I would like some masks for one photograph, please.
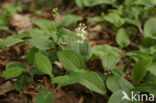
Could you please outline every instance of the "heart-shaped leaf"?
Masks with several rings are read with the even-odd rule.
[[[51,72],[52,74],[52,65],[49,59],[49,58],[44,55],[40,53],[36,53],[35,56],[35,61],[38,68],[41,72],[45,74],[52,75]]]
[[[83,57],[75,52],[70,50],[63,50],[59,52],[57,53],[59,54],[57,54],[60,61],[66,70],[70,72],[82,70],[83,69],[84,71],[85,67],[85,61]]]

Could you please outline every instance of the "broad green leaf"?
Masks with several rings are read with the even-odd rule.
[[[24,87],[25,86],[32,81],[32,78],[24,75],[20,75],[22,76],[19,76],[15,82],[14,87],[15,85],[16,90],[21,91]]]
[[[40,89],[40,91],[38,95],[37,94],[36,102],[34,103],[52,103],[52,100],[54,96],[54,94],[52,93],[47,89],[43,87]]]
[[[125,47],[129,45],[130,43],[130,41],[128,33],[126,29],[122,28],[120,28],[117,33],[116,37],[116,41],[121,47]]]
[[[6,25],[4,26],[8,25],[8,19],[4,16],[2,16],[4,15],[0,13],[0,25],[2,26]],[[1,28],[1,27],[0,26],[0,28]]]
[[[154,82],[148,82],[141,84],[134,89],[141,92],[146,92],[156,95],[156,82],[152,81]]]
[[[123,69],[119,68],[114,68],[116,69],[112,69],[111,71],[114,76],[119,76],[124,77],[125,75]]]
[[[116,0],[75,0],[76,4],[81,7],[89,7],[98,5],[103,4],[113,4],[111,5],[115,4]]]
[[[146,78],[145,77],[145,82],[148,82],[146,83],[151,82],[156,82],[156,76],[151,73],[150,72]]]
[[[82,20],[82,17],[71,14],[67,14],[69,15],[65,15],[64,20],[60,25],[63,26],[67,26],[71,25],[72,26],[76,26],[78,21]]]
[[[118,54],[122,52],[117,48],[106,45],[97,45],[99,46],[94,46],[92,50],[92,54],[96,56],[102,60],[102,64],[104,68],[104,69],[109,70],[114,68],[115,66],[119,61],[121,57],[121,56]]]
[[[156,76],[156,62],[153,62],[149,67],[149,72]]]
[[[74,35],[75,37],[76,33],[71,31],[68,29],[64,28],[60,28],[58,31],[58,35],[61,37],[66,36],[73,36]],[[60,41],[62,41],[61,39]]]
[[[131,24],[135,26],[140,26],[141,28],[141,21],[136,19],[134,19],[124,18],[125,24]]]
[[[50,36],[48,33],[42,30],[38,29],[31,29],[33,30],[29,30],[28,32],[33,39],[48,39]]]
[[[51,76],[52,74],[52,65],[49,59],[47,59],[49,58],[44,55],[40,53],[36,53],[35,56],[35,61],[38,68],[42,73],[47,74]]]
[[[0,30],[3,30],[8,31],[9,30],[8,26],[2,25],[0,25]]]
[[[19,62],[11,62],[7,64],[6,69],[11,68],[19,67],[25,69],[26,69],[25,65],[23,63]]]
[[[53,83],[56,83],[60,86],[65,86],[77,83],[84,77],[84,71],[80,71],[82,72],[72,72],[68,75],[55,77],[53,80]]]
[[[6,78],[10,78],[19,77],[17,76],[21,75],[21,73],[25,70],[23,68],[19,67],[12,67],[14,68],[9,68],[4,71],[1,76]]]
[[[135,85],[138,85],[142,80],[146,74],[149,69],[150,64],[151,66],[152,61],[153,60],[149,57],[142,59],[138,61],[135,65],[132,70],[132,79]]]
[[[154,44],[152,47],[152,45],[148,47],[142,45],[140,46],[139,47],[140,51],[143,52],[150,54],[152,54],[156,53],[156,46]]]
[[[119,90],[127,91],[133,88],[133,86],[129,83],[131,82],[129,82],[121,76],[113,76],[109,78],[108,78],[106,82],[106,84],[109,90],[111,90],[113,93],[118,91]]]
[[[0,47],[3,46],[1,47],[5,46],[3,47],[9,47],[14,45],[18,43],[24,41],[22,39],[12,38],[14,37],[9,37],[5,39],[0,39]]]
[[[96,16],[94,17],[93,17],[87,21],[88,23],[93,22],[100,22],[104,21],[104,20],[102,16]]]
[[[17,34],[9,36],[10,37],[17,38],[18,39],[22,39],[26,37],[30,37],[30,35],[29,31],[25,31],[25,32],[20,33],[22,34]]]
[[[96,45],[98,46],[94,46],[92,50],[92,54],[98,56],[103,56],[107,53],[110,52],[121,53],[120,49],[117,48],[112,46],[106,45]]]
[[[144,58],[149,57],[149,54],[145,52],[142,52],[138,50],[132,50],[134,51],[127,52],[126,55],[132,57],[135,61],[139,61],[139,60]]]
[[[84,8],[84,5],[82,1],[83,0],[75,0],[75,2],[78,6],[82,8],[83,6]]]
[[[72,50],[83,56],[86,60],[90,58],[92,50],[91,51],[91,47],[88,41],[84,41],[83,43],[78,43],[78,41],[77,43],[78,39],[74,33],[73,34],[67,35],[66,34],[62,36],[61,41],[60,39],[60,43],[65,42],[68,44],[66,45],[59,45],[61,46],[63,50]]]
[[[101,61],[102,59],[102,64],[105,70],[108,70],[113,69],[120,60],[121,56],[118,54],[114,52],[109,52],[103,56],[100,57]]]
[[[67,71],[71,72],[75,71],[79,71],[80,70],[85,69],[86,65],[85,67],[85,61],[83,57],[75,52],[70,50],[63,50],[59,52],[58,51],[58,55],[57,53],[59,59],[61,63]]]
[[[90,45],[88,41],[84,41],[83,43],[76,44],[79,45],[79,52],[78,53],[80,54],[87,60],[91,57],[92,51],[91,45]]]
[[[26,55],[27,62],[30,64],[32,64],[34,61],[35,52],[36,54],[38,51],[38,49],[34,47],[32,47]]]
[[[122,101],[122,97],[125,95],[123,95],[123,91],[120,90],[112,94],[110,98],[109,99],[108,103],[135,103],[128,100],[124,99]],[[138,103],[138,102],[137,101],[137,103]]]
[[[79,72],[72,72],[68,75],[67,76],[63,76],[55,77],[53,81],[54,83],[58,83],[60,87],[61,86],[64,86],[72,84],[79,83],[84,86],[93,91],[98,93],[102,95],[105,95],[106,93],[106,91],[103,81],[99,75],[95,72],[90,71],[88,72],[83,71]]]
[[[10,6],[10,5],[6,7],[3,11],[4,14],[8,16],[12,16],[15,12],[16,14],[16,11],[21,11],[20,7],[18,6]]]
[[[43,32],[53,38],[54,41],[56,42],[58,38],[56,34],[57,30],[57,26],[56,23],[48,20],[40,19],[42,20],[36,20],[34,23],[40,27]]]
[[[156,26],[156,17],[153,17],[151,18],[145,23],[144,28],[144,32],[146,37],[149,37],[153,39],[156,39],[156,28],[155,30]]]
[[[127,0],[126,3],[128,5],[140,5],[144,6],[151,7],[155,5],[156,5],[156,0]]]
[[[48,31],[57,31],[57,27],[55,23],[56,22],[53,22],[48,20],[40,19],[41,20],[37,20],[33,22],[43,30]]]
[[[79,81],[80,84],[95,92],[100,93],[98,94],[105,95],[106,93],[106,91],[103,81],[99,75],[95,72],[90,71],[85,73],[83,78]]]
[[[33,38],[35,39],[31,39],[27,40],[27,43],[33,46],[34,47],[35,47],[41,50],[48,50],[54,48],[55,46],[54,42],[51,40],[43,38],[42,39],[40,38],[41,39],[37,38]]]
[[[125,22],[126,21],[122,18],[120,16],[118,13],[109,13],[108,15],[104,17],[105,20],[113,24],[117,27],[121,27]]]

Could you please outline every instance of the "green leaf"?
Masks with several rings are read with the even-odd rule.
[[[118,54],[122,52],[118,49],[119,48],[109,46],[107,45],[97,45],[99,46],[94,46],[92,49],[92,54],[96,56],[102,60],[102,64],[105,70],[109,70],[114,68],[115,66],[119,61],[121,57],[121,56]]]
[[[155,5],[156,5],[156,0],[127,0],[126,3],[128,5],[140,5],[144,6],[151,7]]]
[[[112,46],[106,45],[96,45],[98,46],[94,46],[92,49],[92,54],[96,56],[100,56],[98,57],[103,56],[106,54],[110,52],[121,53],[120,49],[117,48]]]
[[[76,52],[80,54],[87,60],[91,57],[92,53],[92,49],[91,46],[88,41],[85,41],[82,43],[77,44],[78,48],[79,46],[79,53],[78,51]]]
[[[110,98],[109,99],[108,103],[134,103],[134,102],[124,99],[122,100],[123,95],[123,91],[120,90],[112,94]]]
[[[88,23],[93,22],[100,22],[104,21],[104,20],[102,16],[96,16],[94,17],[93,17],[87,21]]]
[[[32,47],[26,55],[27,62],[30,64],[32,64],[34,61],[35,52],[36,54],[38,51],[38,49],[34,47]]]
[[[23,41],[23,40],[11,37],[9,37],[5,39],[0,39],[0,47],[3,46],[1,47],[5,46],[3,47],[9,47],[14,45],[18,43]]]
[[[109,90],[112,90],[110,91],[115,92],[119,90],[128,91],[134,87],[129,83],[131,82],[129,82],[125,79],[123,77],[117,76],[113,76],[109,78],[108,78],[106,82],[106,84]]]
[[[102,59],[102,64],[105,70],[109,70],[113,69],[120,60],[121,56],[118,54],[114,52],[110,52],[106,54],[105,55],[100,57],[101,61]]]
[[[149,37],[153,39],[156,39],[156,28],[155,30],[156,26],[156,17],[152,17],[154,18],[151,18],[145,23],[144,28],[144,32],[146,37]]]
[[[33,38],[35,39],[30,39],[26,42],[29,44],[41,50],[48,50],[54,48],[55,46],[54,42],[52,40],[41,38],[43,39],[39,38],[41,39],[37,38]]]
[[[113,4],[111,5],[115,4],[116,0],[75,0],[76,4],[81,7],[89,7],[98,5],[103,4]]]
[[[9,30],[8,26],[2,25],[0,25],[0,30],[3,30],[8,31]]]
[[[85,61],[83,57],[75,52],[70,50],[63,50],[59,52],[58,51],[58,55],[57,53],[59,59],[61,63],[67,71],[71,72],[75,71],[79,71],[80,70],[85,69],[86,65],[85,66]]]
[[[113,24],[117,27],[121,27],[125,22],[126,21],[122,18],[120,16],[118,13],[109,13],[108,15],[104,17],[105,20]]]
[[[21,73],[25,70],[23,68],[19,67],[12,67],[14,68],[9,68],[4,71],[1,76],[6,78],[10,78],[19,77],[17,76],[21,75]]]
[[[132,70],[132,79],[135,85],[138,85],[142,80],[146,74],[148,70],[150,65],[151,65],[152,61],[153,60],[149,57],[142,59],[138,61],[135,65]]]
[[[8,25],[8,20],[5,16],[4,17],[2,13],[0,13],[0,24],[1,26],[5,26]]]
[[[58,38],[56,34],[57,30],[57,26],[56,23],[48,20],[40,19],[42,20],[36,20],[34,23],[40,27],[41,31],[48,35],[48,36],[52,37],[55,42],[56,42]]]
[[[28,32],[30,36],[34,39],[48,39],[50,36],[48,33],[42,30],[38,29],[34,28],[36,29],[29,30]]]
[[[65,15],[64,20],[60,25],[63,26],[67,26],[71,25],[72,26],[76,26],[78,21],[82,20],[82,17],[71,14],[67,14],[69,15]]]
[[[44,55],[40,53],[36,53],[35,56],[35,61],[38,68],[42,73],[47,74],[51,76],[52,74],[52,65],[49,59],[47,59],[49,58]]]
[[[111,71],[114,76],[119,76],[124,77],[125,75],[123,69],[119,68],[114,68],[116,69],[112,69]]]
[[[15,12],[16,14],[16,11],[21,11],[21,10],[20,6],[10,6],[10,5],[6,7],[3,11],[4,14],[8,16],[12,16]]]
[[[105,95],[106,93],[106,91],[103,81],[99,75],[95,72],[90,71],[85,73],[83,78],[81,79],[79,83],[84,86],[93,91],[98,93],[102,95]]]
[[[19,62],[11,62],[7,64],[6,69],[11,68],[19,67],[25,69],[26,69],[25,65],[23,63]]]
[[[146,83],[151,82],[156,82],[156,76],[151,73],[149,73],[145,80],[145,82],[148,82]]]
[[[81,79],[84,77],[84,71],[80,71],[82,72],[72,72],[68,75],[55,77],[53,80],[53,83],[58,83],[60,87],[61,86],[66,86],[72,84],[78,83],[80,80]]]
[[[144,58],[149,57],[149,54],[145,52],[142,52],[138,50],[132,50],[134,51],[127,52],[126,55],[132,57],[135,61],[139,61],[139,60]]]
[[[141,92],[146,92],[156,95],[156,82],[148,82],[141,84],[134,89]]]
[[[43,30],[48,31],[52,31],[50,32],[54,31],[57,31],[57,27],[55,23],[56,22],[48,21],[50,20],[39,19],[41,20],[36,20],[34,23],[38,26]]]
[[[37,94],[36,102],[34,103],[52,103],[52,100],[54,96],[54,94],[52,93],[47,89],[43,87],[40,89],[40,91],[38,95]]]
[[[65,45],[59,45],[61,46],[63,50],[72,50],[83,56],[86,60],[90,58],[92,50],[91,51],[91,47],[88,41],[84,41],[83,43],[78,43],[78,41],[77,43],[78,39],[74,33],[73,34],[69,34],[71,35],[67,34],[63,35],[60,41],[60,43],[65,42],[68,44],[64,46]]]
[[[53,83],[58,83],[60,87],[61,86],[65,86],[71,84],[79,83],[84,86],[93,91],[98,93],[102,95],[105,95],[106,93],[106,91],[103,81],[99,75],[95,72],[90,71],[88,72],[83,71],[79,72],[72,72],[68,75],[67,76],[63,76],[55,77],[53,81]]]
[[[130,43],[130,41],[128,33],[126,29],[122,28],[120,28],[117,33],[116,37],[116,41],[121,47],[125,47],[129,45]]]
[[[156,62],[153,62],[149,67],[149,72],[156,76]]]
[[[16,80],[14,85],[16,89],[16,90],[21,91],[24,87],[25,86],[32,81],[32,78],[24,75],[20,75],[22,76],[19,76],[17,80]]]

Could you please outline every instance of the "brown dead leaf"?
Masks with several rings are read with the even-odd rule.
[[[24,15],[18,14],[17,13],[13,15],[10,19],[10,24],[15,27],[17,32],[20,33],[24,32],[24,31],[32,29],[32,24],[28,16],[26,15]]]
[[[75,97],[77,96],[75,96],[73,91],[64,92],[61,88],[56,91],[58,92],[56,92],[52,103],[79,103],[79,102],[78,98]]]
[[[13,47],[13,48],[16,52],[17,55],[20,55],[21,53],[20,47],[16,45],[14,46]]]
[[[5,66],[9,63],[9,60],[7,59],[5,60],[0,60],[0,68],[4,67]]]
[[[55,61],[54,64],[55,64],[60,68],[58,69],[63,70],[63,67],[61,63],[57,61]]]
[[[51,83],[47,77],[45,76],[43,77],[44,85],[48,90],[52,91],[52,87]]]
[[[82,97],[80,98],[78,103],[83,103],[84,101],[84,97]]]
[[[0,90],[0,95],[6,95],[4,94],[15,89],[13,83],[10,81],[8,81],[6,82],[2,84],[1,83]]]

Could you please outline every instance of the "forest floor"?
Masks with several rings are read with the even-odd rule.
[[[58,20],[62,21],[62,16],[70,13],[78,15],[84,18],[83,22],[84,22],[94,16],[99,15],[100,15],[100,12],[98,12],[98,8],[95,7],[91,8],[80,9],[74,2],[74,0],[68,0],[71,2],[66,2],[66,0],[60,0],[60,2],[56,2],[46,6],[43,5],[39,7],[39,10],[42,10],[43,12],[37,14],[32,11],[36,8],[36,6],[35,2],[29,2],[24,4],[29,8],[25,9],[22,13],[16,12],[11,18],[10,16],[9,25],[10,30],[6,31],[0,30],[0,38],[6,38],[7,36],[23,32],[24,31],[29,30],[35,27],[35,25],[33,25],[33,21],[39,19],[47,19],[52,21],[53,19],[51,11],[54,8],[58,8],[62,10],[62,12],[57,16]],[[25,86],[23,90],[19,92],[14,87],[14,81],[17,79],[5,79],[1,77],[0,78],[0,103],[35,103],[36,96],[38,95],[38,88],[40,88],[42,84],[51,91],[51,83],[48,77],[46,76],[35,76],[35,81],[30,83],[26,86]],[[108,99],[108,97],[103,98],[105,97],[99,95],[99,94],[92,95],[89,90],[82,86],[78,84],[73,84],[75,85],[71,85],[64,87],[62,87],[58,89],[53,100],[53,103],[105,103]],[[104,44],[108,44],[114,46],[115,46],[121,49],[115,41],[116,29],[108,25],[103,26],[103,24],[97,23],[88,23],[87,26],[87,30],[89,34],[88,38],[89,42],[92,46],[97,45]],[[5,69],[5,67],[9,62],[14,61],[20,61],[26,65],[26,61],[24,57],[27,52],[29,51],[30,47],[29,45],[23,44],[18,44],[9,48],[0,48],[0,76]],[[88,63],[93,64],[92,70],[104,73],[104,71],[102,67],[101,66],[101,62],[97,60],[98,61],[90,62]],[[13,3],[12,0],[4,0],[0,1],[0,11],[8,5],[14,5],[14,1]],[[123,57],[117,65],[119,67],[123,67],[127,59],[127,57]],[[124,50],[127,51],[134,49],[133,50],[137,49],[137,44],[133,43],[132,43],[129,47]],[[127,69],[126,74],[127,77],[130,82],[131,80],[130,76],[129,78],[130,69]],[[72,27],[66,27],[72,30],[76,28]],[[132,41],[134,40],[135,42],[136,37],[132,37]],[[96,67],[100,68],[98,70],[94,70],[95,66]]]

